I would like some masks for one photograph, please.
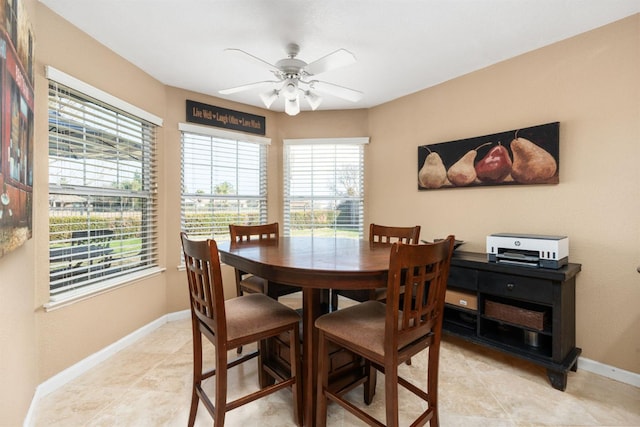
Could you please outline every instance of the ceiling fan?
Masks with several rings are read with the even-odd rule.
[[[270,87],[267,91],[260,94],[261,99],[268,109],[281,94],[285,100],[285,112],[289,115],[297,115],[300,110],[300,94],[304,97],[312,109],[316,111],[323,99],[318,93],[326,93],[349,101],[356,102],[362,98],[363,93],[359,91],[323,81],[312,79],[315,75],[354,63],[356,59],[352,53],[344,49],[339,49],[310,63],[301,60],[296,58],[300,50],[298,44],[290,43],[286,47],[287,57],[272,64],[241,49],[229,48],[224,50],[231,53],[239,53],[267,68],[275,76],[276,80],[262,81],[247,84],[218,91],[225,95],[241,92],[259,87]]]

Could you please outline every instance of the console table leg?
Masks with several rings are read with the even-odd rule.
[[[566,372],[562,372],[554,371],[547,369],[547,374],[552,386],[557,389],[561,391],[565,391],[567,383],[567,377],[568,377]]]

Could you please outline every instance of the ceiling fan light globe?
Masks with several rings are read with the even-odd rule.
[[[279,94],[277,90],[274,90],[266,93],[260,94],[260,97],[267,109],[268,108],[269,109],[273,103],[278,98]]]
[[[284,96],[287,100],[292,101],[297,99],[298,95],[298,91],[297,84],[293,80],[289,80],[285,85],[282,90]]]
[[[322,101],[322,97],[321,97],[314,93],[309,91],[305,92],[305,97],[311,108],[314,111],[319,107]]]
[[[297,97],[293,100],[285,99],[285,111],[287,115],[293,116],[297,115],[300,111],[300,107],[299,100]]]

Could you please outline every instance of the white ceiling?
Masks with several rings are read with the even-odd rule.
[[[272,63],[285,57],[285,46],[292,41],[300,45],[299,59],[310,62],[342,47],[353,52],[358,60],[355,64],[318,75],[317,79],[365,92],[362,100],[354,104],[325,94],[320,109],[369,108],[620,19],[640,11],[640,0],[89,0],[39,0],[56,13],[164,84],[261,107],[260,89],[227,96],[219,95],[218,90],[264,80],[271,80],[274,76],[259,64],[225,52],[224,48],[239,48]],[[270,108],[283,112],[283,101],[279,100]],[[309,105],[302,101],[302,110],[309,110]]]

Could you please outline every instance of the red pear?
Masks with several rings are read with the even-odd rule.
[[[497,183],[501,182],[510,174],[512,167],[512,162],[508,150],[498,142],[498,145],[491,149],[475,166],[476,173],[479,180],[486,183]]]

